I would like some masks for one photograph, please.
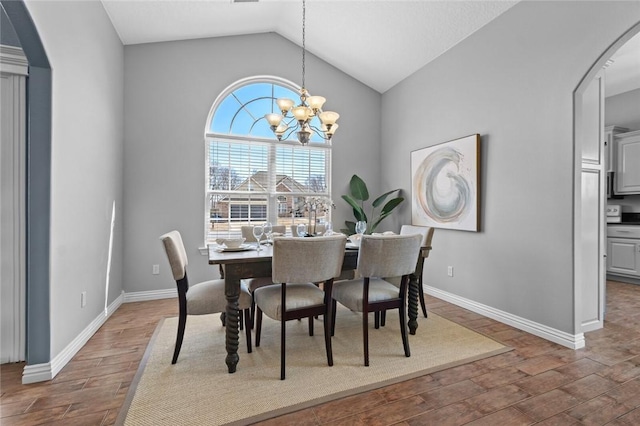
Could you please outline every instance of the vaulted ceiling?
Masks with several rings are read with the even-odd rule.
[[[492,1],[478,0],[465,1],[405,0],[306,0],[306,48],[310,52],[379,92],[383,93],[515,5],[519,1],[503,0]],[[302,42],[302,0],[101,0],[124,45],[155,42],[236,35],[275,32],[301,46]],[[606,74],[607,96],[640,88],[640,35],[617,52]]]
[[[381,93],[413,73],[513,6],[518,1],[435,1],[373,0],[363,1],[341,0],[306,0],[306,46],[308,51]],[[297,44],[302,45],[302,0],[263,0],[251,2],[233,2],[229,0],[208,0],[204,1],[182,0],[101,0],[124,45],[142,43],[270,32],[275,32]]]

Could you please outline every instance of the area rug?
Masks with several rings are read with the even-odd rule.
[[[225,361],[225,334],[218,315],[188,316],[185,336],[179,359],[175,365],[171,364],[178,318],[167,318],[160,323],[151,340],[118,418],[117,424],[131,426],[248,424],[305,408],[324,402],[373,389],[508,351],[507,347],[485,336],[431,313],[428,318],[420,318],[416,335],[410,335],[411,358],[404,357],[399,327],[397,310],[387,312],[386,326],[376,330],[372,325],[369,333],[370,367],[363,367],[361,314],[341,308],[337,314],[335,335],[332,341],[335,366],[327,367],[322,319],[315,321],[314,337],[309,337],[307,320],[287,322],[286,380],[280,381],[280,324],[265,317],[263,321],[261,346],[247,354],[244,333],[240,334],[239,361],[236,373],[229,375]]]

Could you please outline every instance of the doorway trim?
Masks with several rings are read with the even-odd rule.
[[[589,69],[576,88],[573,93],[573,141],[574,163],[573,168],[574,190],[573,209],[574,223],[573,236],[574,258],[573,270],[574,278],[573,282],[574,298],[573,308],[574,312],[574,329],[576,335],[584,333],[582,321],[582,301],[581,284],[583,280],[582,272],[583,256],[581,247],[582,243],[582,211],[581,207],[582,197],[582,157],[581,142],[578,137],[584,130],[584,126],[580,119],[579,113],[583,100],[583,95],[586,89],[606,65],[608,61],[619,48],[640,32],[640,22],[638,22],[617,39],[606,49]],[[606,254],[606,245],[601,242],[598,247],[601,261]],[[606,276],[600,283],[599,293],[605,296]],[[599,212],[602,222],[601,226],[606,227],[604,212]],[[601,196],[605,197],[606,188],[600,187]],[[601,305],[603,310],[606,302],[603,300]]]
[[[2,229],[3,239],[0,254],[3,263],[2,278],[2,334],[0,363],[25,361],[26,324],[25,301],[26,289],[25,266],[26,240],[25,211],[26,175],[25,171],[26,119],[26,78],[28,74],[28,62],[22,50],[16,47],[0,45],[0,73],[6,90],[2,94],[4,107],[2,111],[4,123],[8,128],[3,131],[3,171],[3,188],[2,198],[3,206]]]

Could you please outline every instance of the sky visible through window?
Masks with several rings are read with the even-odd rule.
[[[252,136],[275,140],[275,136],[263,116],[270,112],[279,112],[275,99],[282,97],[291,99],[299,104],[299,95],[293,90],[271,83],[254,83],[238,88],[231,93],[218,105],[210,126],[211,133],[223,135]],[[246,179],[254,173],[268,169],[266,161],[268,146],[258,147],[254,144],[244,144],[240,141],[236,143],[214,144],[209,147],[210,162],[222,167],[229,167],[242,179]],[[326,171],[326,150],[309,147],[303,149],[299,146],[279,145],[276,150],[276,174],[286,175],[306,185],[313,175],[324,175]],[[324,143],[323,139],[314,133],[310,141],[318,143]],[[294,131],[287,140],[297,141]],[[315,126],[320,127],[319,119],[315,118]]]
[[[270,139],[275,137],[263,115],[272,112],[280,112],[275,102],[277,98],[288,98],[293,100],[297,105],[300,101],[298,93],[289,89],[270,83],[256,83],[238,88],[226,97],[217,108],[209,130],[213,133],[264,137]],[[325,142],[320,136],[313,134],[311,141],[321,143]],[[312,120],[312,125],[319,129],[322,125],[317,117]],[[287,140],[297,141],[294,131]]]
[[[264,114],[279,111],[275,99],[285,97],[300,103],[298,92],[275,82],[255,80],[225,92],[224,98],[217,103],[209,124],[206,139],[205,236],[205,241],[212,242],[219,236],[229,236],[240,235],[242,225],[268,221],[286,226],[330,220],[330,211],[324,210],[312,214],[303,208],[306,197],[330,197],[330,178],[331,144],[318,135],[313,135],[309,145],[300,144],[294,131],[284,142],[279,142],[269,127]],[[320,129],[320,121],[316,116],[311,124]]]

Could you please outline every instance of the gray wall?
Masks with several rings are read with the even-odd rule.
[[[125,201],[124,286],[126,292],[174,289],[175,285],[158,237],[169,230],[176,229],[182,233],[189,259],[189,277],[193,282],[217,277],[217,268],[210,266],[198,250],[204,243],[204,132],[207,116],[216,97],[227,87],[241,78],[263,75],[279,76],[300,84],[301,77],[300,48],[276,34],[259,34],[254,35],[125,46],[125,128],[124,193]],[[374,194],[379,191],[380,139],[380,94],[308,53],[306,65],[306,83],[311,93],[321,94],[327,98],[327,106],[341,114],[340,129],[334,138],[332,188],[337,209],[333,218],[336,228],[351,216],[351,211],[339,195],[346,193],[351,175],[356,172],[369,183]],[[151,275],[153,264],[160,264],[160,275]]]
[[[123,47],[100,2],[27,2],[27,6],[41,38],[52,68],[51,217],[50,301],[51,358],[55,357],[94,320],[100,315],[106,302],[111,304],[122,292],[122,226],[123,222],[122,197]],[[117,206],[113,256],[108,296],[105,292],[112,207],[114,200]],[[87,307],[81,308],[80,293],[87,291]]]
[[[381,110],[386,122],[394,124],[382,127],[383,186],[410,188],[409,156],[411,151],[475,133],[482,137],[480,209],[481,233],[437,229],[434,236],[433,251],[425,268],[427,285],[517,316],[569,333],[574,334],[573,230],[573,93],[583,77],[609,45],[640,20],[640,2],[537,2],[521,2],[452,49],[384,94]],[[398,220],[410,221],[410,207],[406,204]],[[397,105],[409,105],[420,99],[420,108],[397,108]],[[454,277],[447,277],[447,265],[454,266]],[[415,132],[416,123],[420,123],[421,131]]]
[[[17,35],[10,20],[5,11],[3,7],[0,7],[0,44],[12,46],[19,47],[21,46]]]
[[[627,128],[630,130],[640,130],[640,89],[637,89],[606,98],[605,103],[605,126],[614,125]]]

